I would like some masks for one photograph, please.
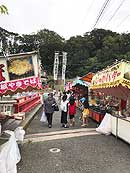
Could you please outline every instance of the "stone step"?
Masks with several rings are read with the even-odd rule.
[[[47,136],[60,135],[74,133],[86,132],[95,131],[95,128],[85,128],[83,129],[79,128],[81,129],[75,129],[67,130],[57,131],[44,133],[44,132],[42,133],[38,133],[25,135],[25,139],[33,137],[35,138],[36,137]]]
[[[88,128],[90,129],[86,130],[83,130],[79,131],[79,129],[78,129],[74,131],[69,131],[68,133],[68,129],[66,132],[62,131],[58,132],[58,130],[56,133],[52,132],[54,133],[50,133],[50,132],[45,135],[44,132],[42,135],[41,133],[39,134],[26,135],[25,139],[24,139],[23,143],[38,142],[50,141],[51,140],[56,140],[68,138],[77,137],[92,135],[101,135],[97,132],[96,131],[96,130]]]

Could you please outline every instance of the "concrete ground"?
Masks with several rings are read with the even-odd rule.
[[[90,119],[89,122],[89,126],[86,128],[81,128],[81,123],[82,123],[79,119],[81,112],[77,110],[76,121],[76,126],[65,129],[60,127],[60,112],[55,112],[53,119],[53,128],[48,128],[46,123],[40,123],[41,110],[39,110],[31,123],[26,130],[26,134],[24,143],[20,146],[21,156],[21,160],[18,164],[18,173],[105,173],[130,173],[130,146],[126,143],[119,139],[116,139],[113,135],[106,136],[96,133],[95,129],[98,124]]]
[[[60,118],[61,114],[60,110],[59,112],[55,112],[53,115],[53,119],[52,128],[48,128],[48,127],[47,123],[44,123],[40,122],[40,118],[42,114],[42,108],[41,108],[38,113],[35,117],[34,119],[28,127],[26,131],[26,134],[41,133],[41,132],[43,133],[55,131],[63,130],[78,129],[81,128],[82,122],[83,121],[79,120],[80,115],[81,117],[81,112],[78,108],[77,111],[77,113],[75,117],[75,127],[66,128],[66,129],[65,128],[61,128]],[[98,124],[92,120],[90,118],[89,121],[89,126],[86,128],[96,128]],[[68,121],[69,123],[69,118]]]
[[[112,136],[94,135],[92,136],[88,136],[76,137],[65,139],[47,141],[43,142],[29,143],[24,144],[21,149],[22,159],[18,166],[18,173],[130,173],[130,152],[129,145],[120,140],[116,141],[115,137]],[[57,148],[60,149],[60,152],[54,153],[49,150],[53,148]]]

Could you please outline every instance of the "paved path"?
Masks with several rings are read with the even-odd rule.
[[[41,133],[51,132],[65,130],[79,129],[84,129],[82,128],[81,127],[82,122],[83,121],[79,120],[80,114],[81,116],[81,111],[79,110],[77,110],[77,113],[75,117],[75,127],[66,128],[66,129],[65,128],[61,128],[60,120],[61,114],[59,110],[59,112],[55,112],[53,116],[53,123],[52,128],[48,128],[47,123],[42,123],[41,124],[40,119],[42,112],[42,108],[36,115],[35,117],[27,129],[26,134]],[[95,128],[97,127],[97,123],[90,119],[89,120],[89,126],[86,128]]]
[[[58,139],[48,141],[40,142],[30,142],[26,143],[21,147],[22,159],[18,166],[18,173],[130,173],[130,152],[129,145],[120,140],[116,140],[114,136],[94,135],[89,135],[87,136],[83,136],[70,138]],[[52,152],[49,150],[54,150],[54,151],[58,150],[61,152]]]
[[[39,111],[27,129],[25,139],[23,143],[20,148],[22,157],[21,161],[18,165],[18,173],[130,173],[130,146],[126,143],[118,139],[117,141],[113,135],[107,136],[98,134],[95,130],[97,124],[90,119],[89,122],[89,126],[86,128],[81,128],[81,121],[79,120],[80,112],[81,111],[77,111],[76,120],[76,126],[66,129],[60,127],[60,113],[55,113],[53,121],[53,128],[48,128],[46,123],[42,124],[40,121],[41,111]]]

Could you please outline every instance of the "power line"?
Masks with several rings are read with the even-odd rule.
[[[123,18],[123,20],[115,27],[119,27],[122,23],[124,23],[126,19],[130,16],[130,14],[126,16]]]
[[[108,4],[105,11],[98,24],[100,26],[101,26],[108,21],[108,15],[107,17],[108,13],[110,15],[112,13],[108,12],[112,9],[114,1],[115,1],[117,0],[113,0],[109,1],[109,4]]]
[[[108,5],[111,0],[105,0],[105,1],[102,7],[101,8],[100,12],[99,13],[95,23],[93,27],[93,29],[94,29],[96,25],[97,25],[103,14]]]
[[[86,18],[86,15],[88,18],[88,15],[93,5],[95,0],[93,0],[87,9],[87,12],[84,17],[83,22],[83,24]]]
[[[106,0],[101,8],[101,10],[100,10],[97,18],[93,28],[95,28],[95,27],[101,18],[105,9],[110,1],[111,0]]]
[[[122,0],[120,4],[115,11],[105,26],[106,27],[114,17],[123,4],[125,0]]]

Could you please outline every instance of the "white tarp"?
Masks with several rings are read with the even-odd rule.
[[[23,142],[25,133],[25,129],[24,131],[22,126],[20,126],[16,128],[14,132],[15,134],[16,141]]]
[[[97,129],[96,127],[96,131],[102,134],[108,135],[111,134],[112,130],[111,123],[111,115],[107,113],[106,113],[101,123]]]
[[[13,131],[7,130],[6,129],[5,133],[12,135],[10,136],[9,141],[4,144],[0,146],[0,173],[17,173],[17,165],[15,165],[19,162],[21,158],[17,142],[16,141],[15,135]]]

